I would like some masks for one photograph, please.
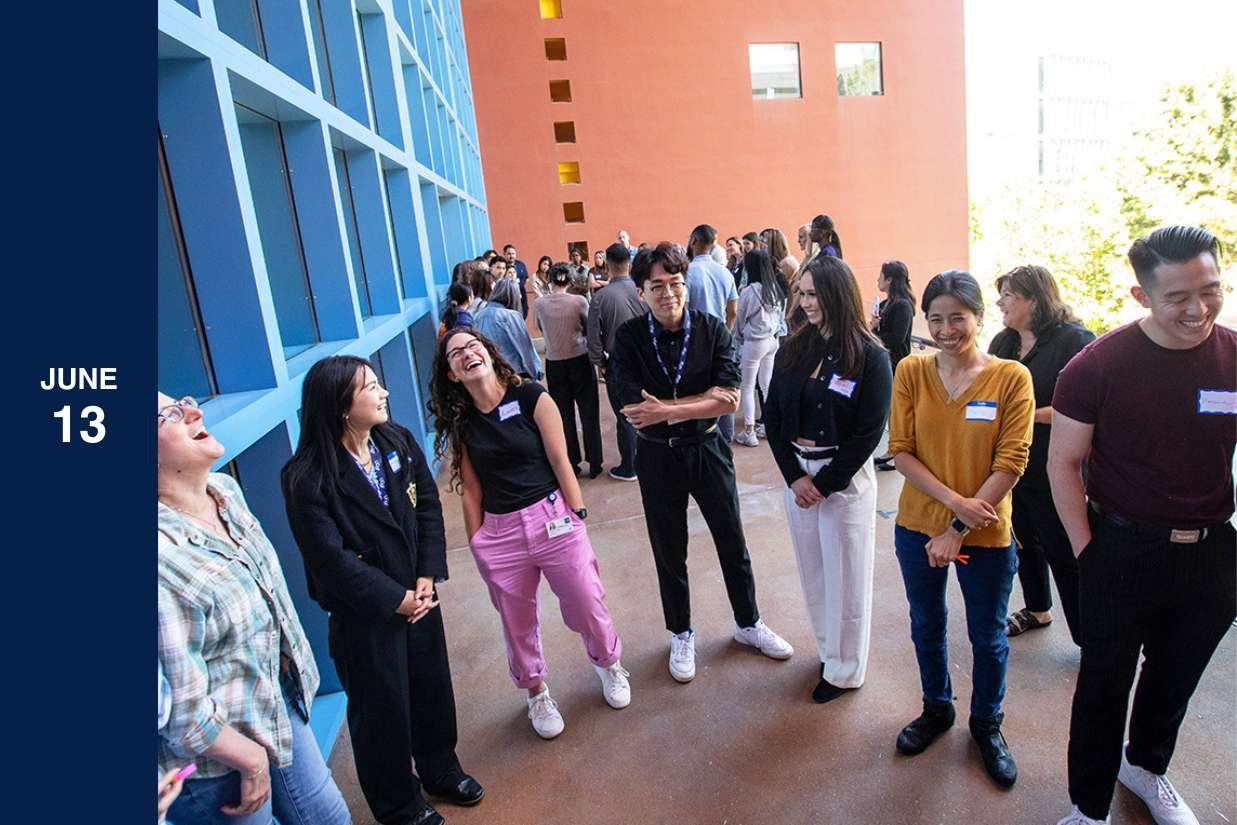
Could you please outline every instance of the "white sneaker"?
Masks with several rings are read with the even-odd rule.
[[[1110,820],[1106,817],[1101,820],[1088,817],[1082,813],[1077,806],[1073,806],[1070,813],[1064,818],[1059,821],[1056,825],[1106,825]]]
[[[759,438],[763,439],[767,438],[765,426],[763,423],[757,423],[755,426],[755,435]]]
[[[552,739],[562,733],[565,727],[565,723],[555,701],[551,698],[548,686],[535,696],[528,698],[528,715],[537,734],[544,739]]]
[[[771,658],[782,660],[790,658],[794,651],[792,646],[768,627],[761,619],[754,626],[746,628],[738,627],[733,637],[737,642],[757,648],[765,655]]]
[[[734,442],[749,447],[757,447],[759,443],[755,431],[746,431],[738,432],[734,435]]]
[[[1118,778],[1121,783],[1145,802],[1153,818],[1158,825],[1198,825],[1197,819],[1187,804],[1180,798],[1172,785],[1165,776],[1154,774],[1142,768],[1129,763],[1123,746],[1121,763]]]
[[[672,635],[669,662],[669,669],[672,676],[676,681],[683,683],[691,681],[695,675],[695,665],[694,632],[690,630],[683,633]]]
[[[602,683],[604,700],[613,708],[618,709],[627,707],[631,700],[631,690],[628,678],[630,674],[622,667],[620,662],[616,662],[605,668],[593,665]]]

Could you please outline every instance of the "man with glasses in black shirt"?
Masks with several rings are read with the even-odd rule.
[[[789,659],[794,649],[759,619],[753,576],[743,531],[731,447],[718,436],[717,418],[737,410],[740,373],[730,335],[721,319],[686,307],[686,274],[689,261],[682,247],[664,242],[635,256],[631,274],[639,293],[652,311],[626,321],[616,333],[610,371],[625,418],[636,428],[640,441],[635,460],[647,525],[656,566],[666,626],[672,635],[669,668],[673,678],[685,683],[695,676],[694,632],[692,628],[686,563],[688,539],[687,516],[688,497],[695,499],[713,538],[736,622],[735,640],[776,659]]]

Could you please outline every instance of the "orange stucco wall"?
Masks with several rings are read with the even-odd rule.
[[[724,237],[775,225],[785,232],[796,255],[795,229],[820,211],[832,215],[866,298],[873,298],[879,264],[890,257],[907,261],[917,293],[930,275],[948,267],[966,268],[968,244],[962,0],[866,0],[773,0],[760,4],[730,0],[667,2],[663,0],[562,0],[563,19],[541,20],[537,0],[464,0],[463,10],[489,211],[494,244],[514,243],[531,270],[541,253],[564,259],[569,241],[586,240],[593,251],[612,242],[619,227],[628,229],[634,243],[667,239],[684,243],[693,225],[710,222]],[[799,42],[802,99],[752,100],[747,47],[752,42]],[[885,96],[838,98],[833,45],[840,41],[881,41]],[[580,163],[581,184],[559,184],[557,162],[574,160]],[[570,120],[576,123],[576,144],[555,144],[553,122]],[[546,61],[544,38],[566,38],[567,61]],[[549,80],[570,79],[572,102],[551,103]],[[583,200],[586,223],[565,224],[561,204]]]

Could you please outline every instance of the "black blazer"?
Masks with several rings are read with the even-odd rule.
[[[445,531],[435,479],[419,446],[406,429],[393,424],[372,430],[371,435],[380,453],[391,507],[384,506],[368,480],[342,445],[337,446],[339,473],[319,484],[305,480],[297,489],[284,491],[289,523],[306,565],[309,594],[323,609],[372,621],[389,620],[419,576],[446,580]],[[393,451],[398,458],[398,471],[393,471],[388,457]]]

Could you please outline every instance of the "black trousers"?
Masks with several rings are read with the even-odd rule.
[[[741,520],[733,458],[730,446],[714,433],[699,445],[673,447],[642,439],[636,454],[636,465],[648,532],[656,566],[666,628],[676,634],[691,629],[690,597],[686,563],[688,546],[687,506],[689,496],[695,500],[714,540],[725,584],[736,622],[741,627],[753,626],[760,617],[756,604],[754,580]]]
[[[564,360],[546,360],[547,388],[562,417],[569,459],[573,465],[578,466],[581,456],[576,424],[576,408],[578,408],[583,433],[584,453],[591,469],[601,468],[603,460],[603,452],[599,413],[599,398],[595,373],[587,354]]]
[[[402,825],[425,806],[420,779],[437,784],[461,769],[455,751],[457,740],[456,712],[441,611],[437,608],[413,625],[400,615],[378,624],[336,614],[330,617],[329,648],[348,699],[347,717],[359,782],[374,817],[381,825]],[[411,771],[415,761],[417,776]]]
[[[617,394],[618,382],[614,371],[610,369],[607,374],[606,390],[608,399],[616,417],[616,439],[620,457],[618,469],[622,471],[635,472],[635,457],[638,439],[635,429],[621,413],[622,403]]]
[[[1075,644],[1079,644],[1078,567],[1066,532],[1057,514],[1046,480],[1044,486],[1025,486],[1021,481],[1013,490],[1012,524],[1018,548],[1019,569],[1018,573],[1027,608],[1036,612],[1047,612],[1053,606],[1049,569],[1056,584],[1067,626]]]
[[[1130,715],[1127,757],[1131,763],[1158,775],[1167,772],[1187,705],[1221,639],[1228,630],[1237,611],[1237,555],[1234,551],[1234,529],[1226,523],[1198,544],[1175,544],[1118,526],[1092,512],[1093,539],[1080,556],[1080,622],[1082,655],[1072,710],[1068,759],[1070,798],[1087,817],[1102,818],[1108,815],[1120,762],[1127,705],[1141,650],[1143,662]]]

